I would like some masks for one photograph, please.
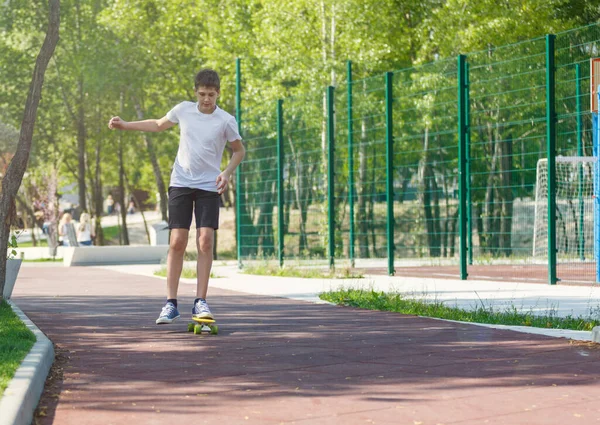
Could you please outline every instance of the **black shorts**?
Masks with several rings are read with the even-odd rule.
[[[169,187],[168,201],[169,223],[169,229],[190,229],[192,218],[192,213],[195,212],[196,228],[207,227],[217,229],[219,225],[220,195],[216,192],[207,191],[199,189],[179,187]]]

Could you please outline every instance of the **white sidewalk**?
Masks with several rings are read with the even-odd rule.
[[[540,284],[467,280],[436,279],[378,276],[367,276],[361,279],[313,279],[249,275],[240,273],[235,265],[215,261],[212,272],[217,277],[210,280],[210,286],[253,294],[274,296],[318,303],[322,301],[318,297],[318,293],[343,288],[359,288],[401,293],[408,297],[419,299],[441,301],[452,307],[456,306],[465,309],[473,309],[480,306],[491,307],[500,312],[513,307],[518,311],[529,312],[538,315],[568,316],[600,319],[600,286],[553,286]],[[498,325],[489,326],[582,340],[592,340],[590,331],[570,331],[524,327],[509,327]],[[105,266],[120,272],[151,276],[161,267],[154,265]],[[181,279],[181,283],[195,285],[195,279]],[[185,265],[194,267],[194,262]]]

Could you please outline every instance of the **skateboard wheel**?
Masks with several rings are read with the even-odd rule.
[[[198,324],[197,323],[194,327],[193,332],[194,330],[194,334],[201,334],[202,332],[202,325]]]
[[[187,332],[193,332],[194,330],[194,328],[195,324],[193,323],[189,323],[188,326],[187,330],[189,331]]]
[[[213,335],[217,335],[218,333],[218,326],[216,325],[212,325],[210,329],[211,329],[210,333]]]

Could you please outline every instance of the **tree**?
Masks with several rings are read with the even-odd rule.
[[[15,209],[15,198],[26,169],[31,149],[37,110],[41,96],[45,73],[49,62],[53,54],[59,39],[60,13],[60,0],[49,0],[49,21],[45,39],[37,57],[28,95],[26,100],[17,148],[15,155],[11,161],[6,174],[2,181],[2,192],[0,196],[0,252],[5,253],[7,249],[11,223]],[[6,255],[0,255],[0,299],[2,299],[6,275]]]

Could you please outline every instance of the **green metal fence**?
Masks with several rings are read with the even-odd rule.
[[[238,197],[238,209],[239,221],[238,234],[241,258],[275,257],[277,253],[276,235],[273,231],[278,224],[275,211],[277,206],[277,172],[278,168],[277,143],[277,106],[275,102],[270,102],[243,111],[242,116],[244,120],[243,135],[247,151],[246,158],[239,167],[240,175]],[[260,116],[260,120],[252,119],[253,116]]]
[[[557,34],[555,47],[556,61],[556,94],[557,128],[556,152],[558,156],[576,157],[592,156],[592,121],[590,107],[590,57],[598,56],[598,40],[600,40],[600,26],[593,25]],[[585,281],[594,281],[596,272],[594,253],[593,175],[594,164],[587,162],[572,163],[557,161],[556,166],[556,233],[557,271],[558,277],[564,276],[573,277]]]
[[[283,265],[289,258],[332,267],[341,263],[391,274],[417,266],[431,274],[454,274],[462,278],[490,276],[536,279],[554,283],[558,280],[595,281],[595,262],[593,248],[592,178],[596,162],[574,158],[592,155],[589,58],[599,53],[600,26],[595,25],[561,33],[361,79],[353,79],[352,64],[348,62],[346,80],[335,87],[326,87],[303,96],[238,109],[248,155],[238,171],[238,260],[273,259]]]
[[[532,255],[534,227],[536,165],[539,159],[546,157],[546,62],[545,38],[525,42],[469,54],[470,140],[470,168],[469,215],[471,222],[472,264],[535,264],[535,259]],[[527,268],[521,268],[521,277],[529,277]]]
[[[394,73],[394,161],[395,201],[394,206],[396,255],[399,261],[410,259],[413,265],[415,259],[426,260],[426,264],[456,264],[459,255],[458,242],[458,153],[457,126],[458,103],[457,78],[457,61],[453,59],[440,61]]]

